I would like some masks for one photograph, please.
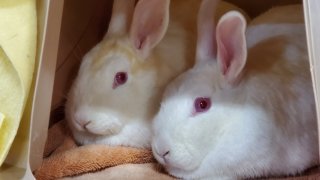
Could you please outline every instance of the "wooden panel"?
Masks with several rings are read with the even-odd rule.
[[[38,16],[45,17],[44,19],[40,18],[38,23],[42,24],[41,20],[47,21],[40,28],[44,29],[44,35],[43,41],[39,42],[38,52],[41,53],[38,55],[39,61],[39,68],[36,80],[32,114],[31,115],[32,122],[31,123],[31,134],[30,159],[30,166],[33,171],[36,168],[41,164],[43,156],[42,156],[47,135],[47,129],[49,121],[49,117],[52,93],[53,91],[53,85],[57,56],[60,30],[63,6],[64,0],[43,0],[44,11],[40,12],[46,14],[41,14]]]

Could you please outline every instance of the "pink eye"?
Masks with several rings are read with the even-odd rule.
[[[210,98],[200,97],[198,97],[194,102],[194,106],[195,110],[197,113],[206,112],[211,106],[211,102]]]
[[[117,72],[114,78],[113,89],[115,89],[117,87],[126,83],[128,76],[127,78],[127,73],[125,72]]]

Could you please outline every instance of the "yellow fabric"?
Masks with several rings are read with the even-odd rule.
[[[0,111],[0,129],[1,127],[5,117],[4,116]]]
[[[36,4],[36,0],[0,0],[0,113],[4,115],[5,117],[0,128],[0,167],[4,160],[16,135],[24,109],[29,92],[33,74],[35,61],[36,45],[37,31]]]

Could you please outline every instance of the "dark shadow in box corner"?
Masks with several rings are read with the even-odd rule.
[[[91,48],[101,41],[107,30],[112,9],[113,0],[94,0],[88,1],[68,0],[64,2],[64,7],[62,21],[59,44],[57,64],[56,65],[56,71],[53,94],[51,111],[49,127],[61,120],[65,118],[64,107],[68,92],[76,76],[83,57]]]
[[[225,0],[226,2],[230,2],[238,6],[246,11],[250,17],[255,17],[261,13],[272,7],[276,6],[285,5],[289,4],[302,3],[302,0]]]

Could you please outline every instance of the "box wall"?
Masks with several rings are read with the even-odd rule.
[[[320,125],[320,27],[319,23],[320,15],[320,1],[318,0],[304,0],[304,8],[307,37],[309,54],[310,63],[310,67],[312,78],[316,103],[318,122],[318,131],[319,133]],[[319,135],[319,139],[320,141],[320,137]],[[320,153],[319,156],[320,158]]]

